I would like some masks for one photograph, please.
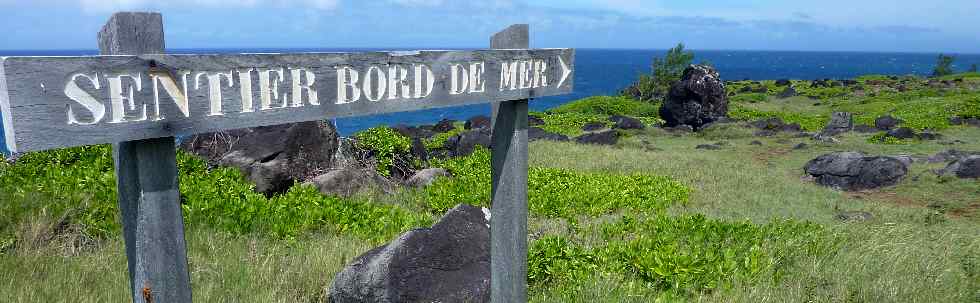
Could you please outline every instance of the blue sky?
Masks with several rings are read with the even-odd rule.
[[[828,50],[980,53],[980,0],[925,1],[885,0],[860,0],[782,1],[773,0],[715,1],[699,0],[670,1],[662,0],[553,0],[531,1],[495,0],[132,0],[0,0],[0,49],[96,49],[95,34],[112,12],[122,10],[149,10],[163,12],[168,48],[349,48],[353,47],[414,48],[486,47],[491,33],[514,23],[531,23],[532,47],[616,48],[664,49],[682,41],[693,49],[727,49],[824,51]]]

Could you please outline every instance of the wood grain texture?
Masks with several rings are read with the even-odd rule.
[[[494,108],[491,138],[492,152],[491,156],[492,174],[491,231],[491,302],[499,303],[510,302],[527,302],[527,252],[528,184],[528,99],[501,101]],[[491,45],[495,48],[520,49],[529,47],[529,29],[527,25],[512,25],[503,31],[494,35],[491,40]]]
[[[191,302],[191,293],[178,180],[174,136],[133,141],[114,143],[113,152],[117,182],[118,200],[123,230],[133,302]],[[99,34],[100,52],[105,55],[153,53],[163,53],[162,16],[154,13],[117,13],[112,16]]]
[[[563,75],[563,63],[568,66],[568,72],[574,75],[574,49],[542,49],[538,50],[507,50],[335,53],[205,55],[169,55],[161,54],[130,56],[72,57],[7,57],[2,62],[6,87],[9,108],[4,109],[4,119],[10,119],[10,125],[4,125],[10,150],[19,152],[151,138],[188,135],[230,129],[415,110],[508,100],[516,100],[569,93],[573,88],[573,75],[558,85]],[[360,71],[362,80],[371,66],[410,66],[423,63],[431,68],[435,77],[432,93],[422,98],[384,98],[376,103],[363,97],[354,103],[338,104],[338,66],[348,66]],[[317,90],[319,104],[268,110],[258,110],[260,80],[256,72],[248,73],[248,78],[236,73],[231,79],[233,86],[225,79],[220,86],[222,116],[209,116],[211,90],[205,75],[198,86],[195,77],[197,72],[220,72],[232,74],[242,68],[283,68],[287,75],[290,68],[303,69],[315,75],[313,87]],[[67,109],[70,105],[81,120],[92,119],[93,115],[67,96],[64,89],[77,72],[96,78],[99,89],[84,77],[73,82],[106,107],[108,117],[111,113],[108,77],[125,73],[140,75],[141,90],[134,93],[137,109],[144,103],[153,109],[158,94],[162,120],[106,124],[107,117],[95,125],[68,125]],[[517,60],[539,60],[548,64],[544,73],[549,86],[500,90],[502,66]],[[451,65],[469,62],[485,62],[486,91],[451,95]],[[186,89],[182,87],[188,98],[189,117],[184,114],[161,86],[154,95],[152,79],[146,73],[152,71],[165,71],[181,84],[181,72],[190,72]],[[241,85],[249,78],[254,112],[243,112]],[[291,96],[289,74],[279,87],[279,94]],[[136,81],[126,78],[123,90],[135,85]],[[149,47],[140,43],[135,49],[145,49]]]

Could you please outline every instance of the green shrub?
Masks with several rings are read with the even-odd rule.
[[[636,117],[659,117],[659,104],[644,102],[624,96],[594,96],[564,104],[548,111],[554,113],[578,113],[596,115],[622,115]]]
[[[620,210],[629,210],[641,212],[663,210],[672,203],[686,203],[690,190],[681,184],[667,177],[640,175],[621,175],[592,172],[577,172],[554,168],[530,167],[529,172],[529,203],[530,213],[536,216],[555,218],[572,218],[579,215],[598,216]],[[445,168],[453,173],[453,178],[443,178],[436,181],[425,190],[428,198],[426,208],[435,213],[441,213],[460,203],[487,206],[490,199],[491,176],[490,169],[490,150],[481,148],[469,156],[440,161],[434,161],[433,166]]]
[[[372,151],[377,162],[377,169],[379,173],[386,176],[390,176],[390,167],[394,164],[395,156],[401,154],[409,152],[412,144],[411,139],[400,134],[390,127],[380,126],[359,132],[355,134],[356,144],[359,148]]]
[[[607,116],[574,112],[569,112],[565,113],[537,113],[531,114],[544,120],[544,125],[537,126],[543,129],[550,132],[571,136],[575,136],[582,133],[582,128],[585,124],[595,122],[602,123],[608,126],[612,125]]]
[[[867,142],[874,144],[898,145],[911,144],[917,142],[917,140],[909,139],[902,139],[890,136],[888,136],[886,132],[882,132],[875,134],[868,138]]]
[[[463,132],[465,129],[457,126],[453,129],[447,132],[437,134],[430,138],[424,139],[423,143],[426,148],[430,150],[437,149],[444,147],[449,138],[453,137]]]
[[[684,69],[692,63],[694,56],[693,52],[685,51],[683,43],[679,43],[673,48],[669,49],[663,58],[654,58],[650,75],[640,75],[639,79],[634,83],[630,89],[643,101],[652,101],[660,99],[667,94],[671,85],[681,79]]]
[[[937,62],[932,74],[932,76],[937,77],[946,76],[954,73],[953,72],[952,65],[955,60],[955,57],[943,54],[939,54],[937,58]]]
[[[618,273],[639,281],[654,289],[690,295],[730,286],[735,279],[742,283],[777,282],[779,271],[793,265],[796,257],[817,254],[825,254],[836,249],[837,243],[819,225],[789,221],[778,221],[763,225],[756,225],[745,222],[728,222],[707,219],[701,215],[679,217],[658,216],[650,219],[639,219],[633,216],[625,216],[619,221],[602,226],[603,243],[590,249],[558,237],[546,237],[534,242],[529,252],[529,283],[544,284],[565,279],[575,279],[595,272]]]
[[[787,123],[799,123],[803,129],[810,131],[814,131],[822,129],[829,120],[829,116],[808,114],[789,112],[773,112],[756,110],[737,104],[730,104],[729,116],[736,119],[753,120],[776,117],[781,119]]]

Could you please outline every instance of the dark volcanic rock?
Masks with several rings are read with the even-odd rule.
[[[414,126],[400,125],[396,125],[391,128],[400,134],[409,138],[429,138],[435,135],[431,128],[432,127]]]
[[[423,142],[421,138],[412,138],[412,144],[410,148],[410,152],[411,156],[415,158],[424,162],[428,161],[428,151]]]
[[[437,133],[443,133],[448,132],[456,128],[454,124],[456,121],[448,119],[441,119],[431,130]]]
[[[749,123],[749,125],[755,128],[765,130],[779,130],[786,125],[781,119],[776,117],[767,118],[754,121]]]
[[[665,127],[664,130],[665,130],[672,133],[690,133],[694,132],[694,128],[689,125],[678,125],[680,126],[670,127]]]
[[[784,99],[787,98],[795,97],[799,95],[797,91],[792,87],[790,86],[791,87],[786,87],[783,91],[778,94],[778,98]]]
[[[791,81],[788,79],[779,79],[775,81],[775,85],[780,86],[787,86],[791,85]]]
[[[890,137],[901,139],[910,139],[918,137],[915,131],[910,128],[904,127],[900,127],[902,128],[895,129],[887,132],[886,135]]]
[[[905,121],[893,117],[889,115],[879,117],[875,119],[875,127],[880,130],[885,131],[893,129]]]
[[[851,131],[853,128],[853,118],[851,113],[845,112],[833,112],[830,120],[821,133],[826,136],[832,136]]]
[[[722,149],[722,146],[717,144],[700,144],[695,147],[695,149],[712,150],[718,150]]]
[[[852,129],[856,132],[861,133],[872,133],[880,131],[876,128],[867,125],[861,124],[856,126]]]
[[[528,120],[528,125],[531,126],[535,126],[544,125],[545,123],[543,119],[539,117],[531,115],[529,115]]]
[[[613,128],[620,129],[643,129],[646,127],[641,120],[634,118],[626,116],[614,115],[609,118],[610,121],[614,122]]]
[[[963,157],[947,166],[942,172],[943,175],[953,175],[959,178],[970,178],[975,179],[980,178],[980,155],[972,155],[970,156]]]
[[[259,127],[248,129],[217,133],[209,133],[192,136],[182,141],[181,148],[187,151],[205,158],[209,163],[238,168],[256,185],[255,190],[268,196],[284,192],[296,181],[301,181],[313,176],[316,172],[333,166],[336,152],[338,148],[338,136],[332,123],[312,121],[300,123]]]
[[[750,141],[750,145],[756,145],[760,146],[764,144],[763,143],[759,141],[755,140],[751,142]]]
[[[585,131],[595,131],[607,128],[605,123],[597,122],[590,122],[583,125],[582,130]]]
[[[594,133],[584,134],[580,136],[575,138],[576,142],[582,144],[610,145],[613,145],[617,143],[619,138],[619,133],[615,130],[609,130],[607,131]]]
[[[379,174],[372,168],[343,168],[329,171],[312,179],[307,183],[317,188],[323,194],[330,194],[344,197],[348,197],[360,191],[372,188],[388,192],[394,188],[394,184]]]
[[[969,152],[961,151],[953,149],[949,149],[938,153],[930,157],[926,160],[930,163],[936,163],[956,161],[963,158],[975,155],[980,155],[980,152]]]
[[[804,149],[808,148],[808,145],[805,143],[799,143],[793,147],[793,149],[798,150]]]
[[[968,118],[964,120],[965,125],[966,124],[975,127],[980,127],[980,119],[976,118]]]
[[[485,128],[489,128],[491,124],[491,120],[489,116],[475,116],[470,118],[465,122],[464,127],[466,130],[472,129]]]
[[[564,141],[569,141],[569,138],[567,136],[555,133],[552,133],[540,128],[536,127],[529,127],[528,132],[528,140],[531,141],[541,140]]]
[[[817,183],[826,186],[847,191],[870,189],[894,185],[901,181],[909,170],[902,161],[891,157],[869,157],[857,152],[837,152],[823,155],[808,162],[803,170],[809,175],[815,177]]]
[[[660,110],[660,115],[666,121],[666,126],[689,125],[698,130],[702,126],[727,116],[728,110],[728,101],[724,86],[717,71],[706,65],[692,65],[685,69],[681,80],[673,84],[667,97]]]
[[[358,257],[335,277],[329,292],[329,303],[363,302],[489,302],[490,282],[490,236],[488,210],[467,205],[459,205],[448,212],[430,228],[413,229],[387,244],[373,249]]]
[[[777,131],[769,129],[763,129],[757,131],[753,133],[753,136],[758,137],[769,137],[777,135]]]
[[[863,211],[842,211],[844,212],[839,212],[834,216],[838,219],[845,222],[850,221],[856,222],[872,220],[874,216],[871,213]]]
[[[482,146],[486,148],[490,148],[491,144],[490,130],[487,128],[468,130],[461,133],[448,139],[447,140],[445,147],[449,152],[449,156],[454,157],[466,156],[474,152],[477,146]]]
[[[965,123],[965,120],[962,118],[957,116],[953,116],[948,119],[950,125],[961,125]]]
[[[942,138],[943,137],[941,134],[929,131],[924,131],[918,134],[918,138],[922,140],[938,140]]]

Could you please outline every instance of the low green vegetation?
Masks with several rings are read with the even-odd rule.
[[[359,148],[366,150],[371,151],[375,160],[378,172],[386,176],[390,176],[390,168],[394,163],[396,155],[406,153],[410,150],[412,144],[411,139],[400,134],[390,127],[381,126],[383,127],[375,127],[355,134],[356,143]]]
[[[582,133],[582,127],[589,123],[600,123],[610,127],[612,123],[608,116],[619,115],[634,117],[641,120],[646,125],[658,125],[664,122],[659,116],[659,103],[644,102],[625,96],[594,96],[567,103],[542,113],[531,113],[536,117],[541,118],[545,123],[539,127],[547,131],[570,136],[574,136]]]
[[[639,75],[639,79],[625,92],[631,96],[642,101],[653,102],[659,102],[669,91],[671,85],[682,77],[684,69],[690,65],[694,59],[694,55],[691,51],[686,51],[682,42],[673,48],[669,49],[663,58],[655,57],[651,67],[651,74],[643,74]]]
[[[937,62],[932,74],[934,76],[939,77],[948,75],[953,74],[953,70],[952,66],[954,61],[955,61],[955,57],[943,54],[939,54],[937,58]]]

